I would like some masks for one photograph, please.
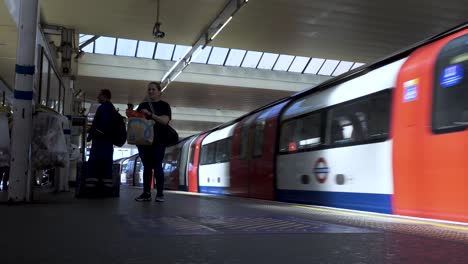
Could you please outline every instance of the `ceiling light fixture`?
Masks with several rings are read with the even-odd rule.
[[[182,72],[182,70],[180,71],[173,77],[171,81],[176,79]]]
[[[222,25],[210,39],[211,41],[215,39],[215,38],[222,30],[232,19],[234,17],[230,16],[228,20],[223,24]]]
[[[164,81],[169,75],[178,65],[182,60],[178,60],[178,61],[174,63],[174,64],[170,69],[163,77],[161,80],[161,82],[165,82]]]
[[[187,66],[193,62],[195,58],[199,55],[210,42],[216,38],[218,34],[222,31],[237,13],[241,8],[247,4],[248,0],[229,0],[226,4],[224,8],[218,15],[215,19],[200,36],[194,43],[190,49],[186,52],[185,56],[181,57],[171,68],[168,72],[164,74],[161,83],[164,91],[168,85],[176,79]],[[211,37],[212,32],[215,32]],[[181,60],[184,63],[180,63]],[[223,19],[225,22],[223,23]]]

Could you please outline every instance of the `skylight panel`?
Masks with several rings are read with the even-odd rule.
[[[186,54],[191,48],[190,46],[176,45],[175,51],[174,52],[173,61],[177,61],[181,58],[185,56]]]
[[[117,46],[116,55],[123,56],[135,56],[135,54],[137,46],[137,42],[136,40],[122,39],[117,39]]]
[[[214,47],[212,52],[208,61],[208,64],[219,65],[223,65],[227,55],[229,49],[225,48],[222,48]]]
[[[166,60],[171,60],[173,51],[175,46],[175,45],[172,44],[158,43],[156,50],[155,59]]]
[[[225,66],[230,66],[239,67],[241,64],[246,52],[245,50],[231,49],[227,60]]]
[[[212,49],[212,47],[211,46],[207,46],[199,53],[198,54],[192,61],[194,63],[203,63],[203,64],[207,63],[208,58]],[[197,51],[195,51],[193,55],[196,55]]]
[[[273,69],[273,70],[280,71],[287,71],[292,62],[294,58],[294,56],[288,55],[280,55],[280,56],[275,65]]]
[[[95,42],[91,43],[86,46],[82,49],[83,51],[89,53],[93,53],[94,51],[94,47],[95,43],[93,43]]]
[[[112,55],[114,54],[116,40],[115,38],[107,37],[99,37],[95,42],[95,53],[101,54],[105,54]]]
[[[356,62],[352,67],[351,70],[352,70],[361,66],[365,64],[364,63],[360,63]]]
[[[337,76],[346,72],[350,70],[350,69],[353,64],[353,62],[345,61],[341,61],[336,69],[332,74],[332,76]]]
[[[309,64],[304,72],[304,73],[313,74],[317,74],[320,68],[323,64],[325,60],[326,59],[316,58],[312,58]]]
[[[289,69],[289,72],[293,72],[302,73],[302,72],[307,64],[310,58],[306,57],[296,56]]]
[[[320,70],[318,74],[323,75],[331,75],[331,74],[335,69],[339,62],[338,60],[329,60],[327,59],[324,64]]]
[[[152,59],[155,47],[155,43],[154,42],[140,41],[139,40],[137,55],[137,57],[144,58],[148,58]]]
[[[81,45],[93,37],[95,36],[93,35],[80,34],[79,37],[79,45]],[[85,52],[89,53],[93,53],[94,49],[94,42],[93,42],[89,44],[82,49]]]
[[[262,56],[262,52],[250,51],[248,51],[242,63],[242,67],[252,68],[256,68],[257,64],[258,66],[259,61]]]
[[[273,66],[278,58],[279,55],[278,54],[268,53],[264,53],[260,62],[258,66],[259,69],[272,69]]]
[[[80,34],[79,38],[79,42],[80,46],[82,44],[93,37],[95,36],[93,35]]]

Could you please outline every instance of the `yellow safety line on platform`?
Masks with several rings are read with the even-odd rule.
[[[428,219],[427,221],[410,219],[400,218],[393,215],[386,216],[380,215],[372,215],[365,212],[352,212],[344,211],[337,209],[325,208],[321,208],[309,206],[303,206],[299,205],[287,204],[280,202],[274,201],[270,201],[270,202],[284,206],[319,211],[342,214],[347,215],[358,216],[362,216],[373,219],[387,220],[391,220],[403,222],[403,223],[424,224],[442,228],[454,229],[460,231],[468,231],[468,226],[463,226],[447,224],[431,222]],[[170,191],[170,192],[187,195],[200,196],[204,196],[216,198],[220,197],[225,198],[233,198],[250,199],[245,197],[225,196],[221,196],[214,194],[194,193],[190,192],[176,191]]]
[[[451,225],[449,224],[436,223],[428,221],[424,221],[409,219],[398,218],[390,216],[385,216],[371,215],[364,213],[366,212],[361,213],[347,212],[339,210],[323,208],[310,207],[306,206],[294,205],[288,205],[291,207],[299,208],[317,211],[322,211],[326,212],[337,213],[346,215],[359,216],[364,216],[367,218],[375,219],[399,221],[404,223],[423,224],[430,225],[438,227],[453,229],[461,231],[468,231],[468,227]]]

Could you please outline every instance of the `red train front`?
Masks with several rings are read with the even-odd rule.
[[[393,205],[395,214],[468,222],[468,133],[467,128],[468,120],[468,29],[460,32],[421,48],[415,51],[401,68],[394,96],[392,131],[394,142],[393,160],[394,168],[394,194]]]

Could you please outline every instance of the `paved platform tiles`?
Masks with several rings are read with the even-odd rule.
[[[167,192],[165,203],[150,202],[137,204],[133,199],[141,190],[122,187],[121,198],[97,199],[75,199],[72,192],[41,197],[41,201],[31,204],[14,206],[0,205],[0,263],[289,263],[468,263],[468,227],[463,226],[384,217],[380,215],[364,214],[313,207],[237,198],[187,195],[176,192]]]

